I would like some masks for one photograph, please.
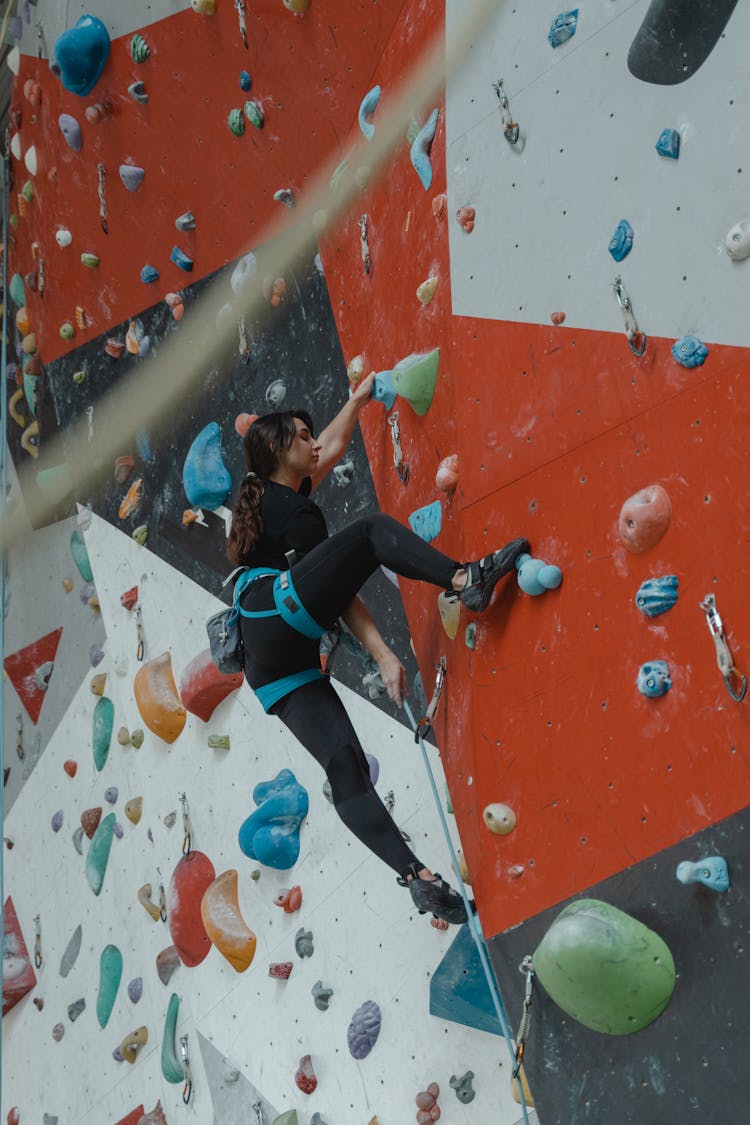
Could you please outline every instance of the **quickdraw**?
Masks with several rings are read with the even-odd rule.
[[[420,739],[428,736],[436,715],[445,681],[447,666],[446,657],[442,656],[436,668],[436,680],[433,694],[424,716],[418,723],[415,732],[415,742],[419,743]]]
[[[531,955],[526,955],[518,970],[526,976],[526,983],[522,1017],[516,1040],[515,1059],[512,1074],[513,1079],[518,1079],[521,1069],[530,1026],[533,994],[533,987],[535,976]]]
[[[41,949],[41,926],[40,917],[38,914],[34,920],[35,931],[34,952],[34,962],[37,969],[41,968],[43,961]]]
[[[714,595],[709,592],[699,604],[700,609],[705,613],[708,627],[715,643],[718,668],[722,675],[728,691],[733,700],[740,702],[745,698],[748,684],[747,677],[736,668],[725,635],[722,620],[716,607],[716,600]]]
[[[396,411],[388,416],[387,420],[391,430],[391,436],[393,447],[394,464],[399,478],[403,484],[407,483],[409,475],[409,469],[408,465],[405,461],[401,445],[400,432],[398,422],[398,411]]]
[[[619,274],[611,285],[615,293],[622,315],[627,339],[631,350],[637,356],[643,355],[646,347],[647,339],[646,334],[640,330],[635,318],[630,297]]]
[[[519,138],[519,126],[513,119],[510,110],[508,99],[503,87],[503,80],[499,79],[493,84],[493,89],[497,97],[500,109],[501,121],[503,128],[504,137],[509,144],[515,145]]]
[[[184,1082],[182,1093],[182,1100],[185,1105],[189,1104],[193,1089],[193,1082],[188,1053],[188,1036],[186,1034],[180,1037],[180,1045]]]
[[[182,855],[186,856],[190,854],[192,843],[192,837],[193,833],[186,794],[183,793],[179,795],[179,799],[182,806],[182,812],[183,828],[184,834],[182,848]]]
[[[137,636],[137,648],[136,657],[139,662],[143,661],[145,650],[145,639],[141,606],[138,602],[135,607],[136,630]]]

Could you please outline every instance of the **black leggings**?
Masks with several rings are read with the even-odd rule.
[[[322,766],[330,782],[334,806],[347,827],[377,856],[401,875],[411,863],[418,862],[371,784],[367,759],[338,694],[328,680],[317,680],[293,690],[271,709]],[[318,545],[290,570],[296,591],[305,609],[321,627],[332,627],[351,604],[364,582],[382,564],[405,577],[429,582],[447,590],[460,564],[425,543],[409,529],[387,515],[377,513],[358,520]],[[246,677],[251,687],[258,687],[295,672],[319,667],[319,642],[303,637],[277,616],[242,620]],[[271,579],[263,578],[252,584],[242,599],[242,606],[250,611],[272,608]]]

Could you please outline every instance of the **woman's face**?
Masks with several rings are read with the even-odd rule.
[[[318,464],[321,445],[312,435],[306,424],[300,418],[295,418],[296,433],[291,446],[280,454],[279,461],[284,468],[303,479],[313,473]]]

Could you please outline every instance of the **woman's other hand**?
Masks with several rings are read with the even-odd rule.
[[[367,376],[363,378],[352,392],[351,399],[359,405],[363,405],[371,396],[375,376],[375,372],[371,372]]]
[[[377,660],[377,665],[388,695],[398,706],[402,706],[404,696],[407,694],[407,686],[406,671],[402,663],[389,648]]]

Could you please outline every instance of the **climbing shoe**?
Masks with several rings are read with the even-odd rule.
[[[467,921],[467,914],[462,896],[451,888],[437,872],[434,880],[420,879],[416,873],[418,869],[413,863],[403,876],[397,879],[399,885],[408,887],[413,901],[421,914],[432,912],[435,917],[453,924],[461,924]],[[409,874],[413,875],[412,880],[405,877]]]
[[[457,593],[458,599],[469,609],[478,614],[483,612],[489,605],[496,583],[513,570],[518,556],[530,550],[530,544],[524,537],[513,540],[497,551],[477,561],[465,564],[468,575],[467,585]]]

